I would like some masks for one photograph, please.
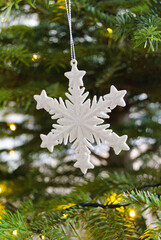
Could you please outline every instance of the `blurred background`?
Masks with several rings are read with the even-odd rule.
[[[96,167],[83,176],[80,170],[73,167],[74,163],[73,153],[70,149],[70,145],[58,145],[51,154],[47,149],[40,148],[41,141],[40,134],[47,134],[51,130],[53,122],[48,113],[43,110],[36,110],[36,103],[33,98],[33,94],[40,94],[43,88],[47,91],[48,96],[55,98],[61,97],[65,100],[65,93],[68,89],[68,79],[64,77],[64,72],[70,71],[70,56],[69,31],[64,0],[46,1],[17,1],[1,1],[0,2],[1,10],[0,21],[0,199],[12,209],[12,204],[18,206],[20,201],[30,199],[34,202],[44,201],[60,194],[70,193],[75,184],[85,183],[89,181],[95,181],[96,177],[106,178],[115,171],[129,173],[135,176],[145,176],[146,182],[157,181],[160,177],[161,151],[160,145],[161,141],[161,111],[160,107],[161,95],[161,2],[156,0],[133,0],[129,1],[119,0],[88,0],[72,1],[72,13],[73,33],[79,69],[87,72],[84,78],[84,84],[92,99],[94,95],[98,97],[109,93],[111,85],[115,85],[118,90],[127,89],[127,95],[125,96],[126,108],[116,107],[112,112],[107,120],[113,130],[119,135],[127,134],[130,151],[122,151],[118,156],[106,145],[95,146],[94,150],[91,155],[91,160]],[[144,185],[144,178],[140,181]]]

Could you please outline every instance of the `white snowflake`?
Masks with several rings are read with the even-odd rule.
[[[94,166],[90,161],[90,153],[93,148],[92,144],[96,141],[97,144],[104,143],[108,143],[109,146],[113,148],[116,154],[119,154],[121,150],[130,150],[126,143],[127,135],[124,135],[120,137],[109,129],[110,124],[103,124],[104,122],[103,118],[109,118],[108,113],[118,105],[124,107],[125,103],[123,98],[126,93],[125,90],[118,91],[114,86],[111,86],[110,93],[99,98],[97,102],[97,96],[94,96],[93,100],[87,99],[89,93],[84,90],[82,78],[87,73],[84,71],[79,71],[77,68],[77,61],[75,60],[71,61],[72,69],[70,72],[66,72],[65,75],[69,80],[69,93],[66,93],[68,100],[63,101],[61,97],[57,100],[47,96],[44,89],[40,95],[35,95],[34,98],[37,102],[36,109],[44,109],[52,115],[52,119],[58,119],[57,124],[53,124],[53,129],[46,135],[41,134],[40,136],[42,140],[41,148],[47,148],[51,153],[55,146],[64,142],[65,146],[68,142],[73,143],[71,147],[75,152],[75,159],[77,160],[74,166],[80,168],[84,174],[90,169],[94,168]]]

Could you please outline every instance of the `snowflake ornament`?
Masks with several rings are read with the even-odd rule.
[[[66,72],[65,75],[69,80],[69,93],[66,93],[68,100],[63,101],[61,97],[57,100],[47,96],[47,95],[44,89],[40,95],[35,95],[34,98],[37,102],[36,109],[44,109],[52,115],[52,119],[57,119],[57,124],[53,124],[53,129],[46,135],[41,134],[40,136],[42,140],[41,148],[47,148],[51,153],[55,146],[64,142],[65,146],[68,142],[72,143],[71,149],[74,149],[76,162],[74,166],[81,169],[84,174],[90,169],[94,168],[94,166],[90,161],[90,154],[93,149],[92,144],[96,141],[97,144],[104,143],[108,143],[108,146],[113,148],[116,154],[118,154],[123,150],[130,150],[126,143],[127,135],[119,136],[110,129],[109,128],[110,124],[103,124],[104,122],[103,118],[109,118],[108,113],[118,105],[123,107],[126,105],[123,98],[126,93],[126,90],[119,91],[113,86],[111,86],[110,93],[99,98],[97,102],[97,96],[94,96],[93,100],[87,99],[89,93],[84,90],[82,78],[87,73],[84,71],[79,71],[77,67],[77,61],[72,59],[71,64],[72,68],[70,72]]]

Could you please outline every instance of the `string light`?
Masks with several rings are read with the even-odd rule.
[[[57,2],[59,6],[60,9],[65,9],[65,7],[64,0],[62,1],[63,0],[58,0]]]
[[[65,218],[65,220],[68,216],[68,214],[64,214],[63,213],[62,218]]]
[[[0,194],[4,192],[5,190],[5,186],[4,185],[0,185]]]
[[[9,127],[11,131],[15,131],[16,129],[16,125],[14,123],[10,123],[12,124],[9,124]]]
[[[35,62],[38,60],[38,55],[34,53],[32,57],[32,61]]]
[[[10,150],[9,153],[10,155],[14,155],[15,151],[14,150]]]
[[[136,218],[136,210],[134,208],[130,208],[128,211],[128,213],[129,217],[133,219]]]
[[[107,28],[108,33],[111,34],[113,33],[113,30],[111,28]]]
[[[17,236],[18,234],[17,230],[14,230],[13,233],[14,236]]]
[[[3,22],[4,24],[7,20],[7,18],[3,17],[1,19],[2,24]]]

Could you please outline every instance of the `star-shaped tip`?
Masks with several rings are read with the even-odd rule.
[[[113,84],[110,89],[110,91],[114,92],[115,93],[119,93],[120,96],[124,97],[127,92],[126,90],[117,90],[117,89]]]
[[[41,148],[46,148],[51,152],[53,152],[54,147],[52,139],[53,135],[51,132],[47,135],[41,134],[40,137],[42,140]]]
[[[116,134],[115,133],[111,133],[113,134],[113,138],[114,142],[113,147],[116,155],[118,155],[122,150],[127,151],[130,149],[128,145],[126,143],[128,137],[126,136],[128,135],[124,135],[120,137]]]
[[[114,109],[117,105],[123,107],[126,105],[126,104],[123,98],[127,92],[126,90],[122,90],[118,91],[115,86],[112,85],[110,89],[110,93],[104,96],[104,99],[107,101],[110,108],[110,109]]]
[[[94,166],[90,161],[90,153],[88,152],[84,152],[86,153],[79,153],[75,155],[75,157],[77,161],[74,165],[76,168],[80,168],[82,172],[82,173],[86,174],[88,169],[93,169],[94,167]]]
[[[40,109],[44,109],[49,112],[50,112],[53,101],[54,100],[50,97],[48,97],[45,90],[42,90],[41,94],[39,95],[34,95],[34,98],[37,102],[37,106],[35,107],[39,110]]]
[[[90,162],[89,161],[85,163],[83,160],[83,162],[77,161],[74,165],[74,167],[79,168],[80,168],[83,174],[86,174],[88,169],[93,169],[94,167],[94,165]]]
[[[37,102],[37,99],[41,98],[39,97],[44,97],[42,98],[47,97],[46,91],[44,90],[43,89],[40,95],[34,95],[34,98]]]
[[[64,74],[69,80],[74,77],[75,79],[78,78],[83,78],[83,76],[87,73],[85,71],[81,71],[76,68],[73,68],[72,66],[72,70],[68,72],[64,73]]]
[[[124,135],[120,138],[122,138],[123,146],[122,150],[123,150],[127,151],[131,149],[129,147],[126,143],[126,142],[128,138],[128,136],[126,135]]]
[[[75,85],[81,87],[79,86],[83,86],[83,82],[82,80],[83,76],[87,73],[84,71],[82,71],[78,70],[77,66],[76,65],[72,65],[72,67],[71,71],[64,73],[64,74],[69,80],[69,88],[73,88],[74,86]]]
[[[34,99],[36,100],[37,104],[36,108],[37,110],[42,109],[44,108],[44,104],[45,100],[47,97],[46,91],[44,90],[43,89],[40,95],[34,95]]]
[[[118,91],[115,86],[112,85],[110,89],[110,93],[114,98],[115,96],[115,102],[114,100],[116,107],[117,105],[123,107],[126,105],[126,104],[123,98],[127,92],[126,90],[122,90]]]

